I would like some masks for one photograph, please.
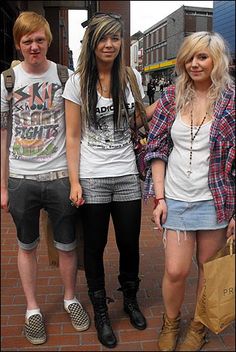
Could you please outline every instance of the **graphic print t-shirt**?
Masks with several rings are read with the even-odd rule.
[[[57,67],[54,62],[50,62],[49,69],[43,74],[39,75],[29,74],[23,70],[21,63],[14,68],[15,78],[12,109],[12,135],[9,158],[10,162],[10,172],[26,175],[36,174],[67,169],[66,153],[65,148],[65,132],[64,109],[64,102],[62,96],[62,88],[61,83],[57,74]],[[9,110],[9,103],[7,99],[8,94],[5,88],[2,74],[1,77],[1,112],[5,112]]]
[[[92,126],[85,126],[82,131],[80,158],[80,178],[87,178],[112,177],[133,174],[138,174],[137,169],[130,132],[129,121],[124,117],[123,122],[119,127],[114,127],[113,118],[113,99],[102,97],[98,92],[98,99],[96,113],[98,127]],[[78,75],[72,75],[67,81],[63,95],[63,97],[81,106],[82,104],[80,92],[80,80]],[[131,118],[134,113],[134,99],[128,83],[126,91],[126,98],[129,117]],[[136,75],[142,97],[145,96],[141,82],[141,77],[138,71],[134,70]]]

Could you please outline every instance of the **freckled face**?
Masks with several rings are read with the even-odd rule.
[[[213,67],[213,61],[210,55],[210,53],[208,49],[204,49],[204,50],[198,52],[194,54],[194,55],[189,61],[185,63],[185,67],[187,72],[193,81],[197,83],[198,82],[207,82],[211,83],[211,74]]]
[[[21,37],[19,45],[16,49],[20,49],[26,63],[32,65],[39,65],[46,61],[46,56],[48,48],[48,42],[46,38],[45,31],[46,30],[42,29],[23,36]]]
[[[119,53],[120,52],[121,44],[121,37],[120,32],[116,32],[118,33],[107,35],[103,37],[102,37],[97,46],[95,50],[95,54],[97,62],[102,62],[102,63],[106,62],[108,63],[113,62]]]

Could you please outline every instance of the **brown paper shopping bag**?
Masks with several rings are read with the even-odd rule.
[[[58,251],[57,250],[54,245],[53,235],[53,231],[51,223],[46,211],[42,210],[40,219],[41,223],[41,232],[45,235],[47,246],[48,251],[49,265],[58,267],[59,263]],[[80,270],[84,270],[84,246],[83,233],[82,222],[80,216],[78,216],[77,220],[76,229],[77,241],[78,269]]]
[[[204,271],[204,279],[205,281],[204,286],[198,300],[194,319],[201,322],[213,332],[217,334],[224,330],[235,318],[235,242],[231,236],[228,240],[225,246],[221,249],[203,265]]]

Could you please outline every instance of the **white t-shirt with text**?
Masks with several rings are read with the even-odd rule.
[[[98,129],[93,126],[85,126],[82,130],[80,157],[80,178],[91,178],[114,177],[133,174],[138,174],[133,147],[131,140],[129,122],[125,118],[121,126],[115,129],[113,121],[113,99],[102,97],[98,92],[98,99],[96,112],[96,116],[98,124]],[[80,90],[80,80],[79,75],[72,75],[67,81],[63,95],[64,98],[73,102],[81,106],[82,104]],[[131,118],[134,113],[134,98],[128,83],[126,91],[126,98],[129,117]],[[142,97],[144,97],[144,93],[141,81],[141,77],[138,71],[134,70]]]
[[[49,69],[44,73],[39,75],[35,74],[28,74],[23,68],[21,63],[14,68],[15,78],[15,82],[13,91],[12,114],[9,118],[12,118],[12,137],[10,145],[9,162],[9,166],[10,172],[21,175],[32,175],[67,169],[67,165],[65,145],[65,129],[64,106],[64,101],[62,97],[62,86],[57,73],[57,65],[50,61]],[[3,75],[1,75],[1,113],[9,111],[8,93],[4,85]]]

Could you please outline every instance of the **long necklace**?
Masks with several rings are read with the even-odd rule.
[[[194,141],[202,126],[208,114],[208,112],[207,111],[201,122],[198,128],[194,135],[193,132],[193,116],[192,109],[190,113],[191,118],[190,133],[190,146],[189,163],[189,167],[187,171],[187,175],[189,178],[192,172],[192,165],[193,147],[193,141]]]

